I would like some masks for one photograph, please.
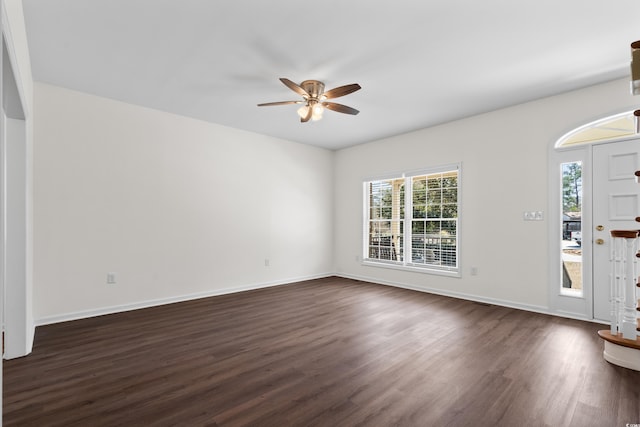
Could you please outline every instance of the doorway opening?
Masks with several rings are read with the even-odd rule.
[[[550,306],[557,314],[607,323],[610,317],[605,309],[608,303],[609,230],[614,228],[629,227],[618,222],[620,208],[640,214],[640,205],[635,205],[640,198],[619,197],[623,193],[629,192],[617,186],[634,181],[633,170],[640,170],[640,140],[636,132],[636,125],[633,110],[599,119],[579,127],[561,137],[550,151],[550,213],[549,246],[550,262]],[[618,217],[610,218],[612,212],[617,212]]]

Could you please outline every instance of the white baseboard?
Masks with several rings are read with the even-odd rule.
[[[461,299],[505,307],[554,316],[585,321],[594,321],[572,313],[553,312],[549,307],[526,304],[510,301],[457,292],[447,291],[426,287],[403,283],[387,281],[376,278],[364,276],[360,276],[342,273],[335,273],[336,276],[378,284],[406,289]]]
[[[199,293],[183,295],[153,300],[142,301],[129,304],[86,310],[59,315],[42,317],[35,321],[35,326],[39,326],[123,312],[174,303],[240,292],[283,285],[309,280],[324,278],[334,276],[422,292],[472,301],[478,302],[560,317],[592,322],[603,323],[596,320],[586,318],[577,314],[566,312],[555,312],[544,306],[533,305],[457,292],[448,291],[393,281],[386,281],[373,277],[353,275],[344,273],[326,273],[316,275],[293,278],[275,281],[256,283],[232,288],[216,289]]]
[[[86,310],[58,315],[41,317],[35,321],[35,326],[40,326],[93,317],[129,311],[163,305],[216,296],[241,292],[283,285],[310,280],[334,276],[333,272],[316,275],[285,279],[276,281],[264,282],[245,285],[239,287],[218,289],[197,293],[152,300],[142,301],[129,304]]]

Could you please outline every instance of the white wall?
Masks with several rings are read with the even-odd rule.
[[[39,324],[193,296],[201,296],[331,274],[332,270],[332,192],[333,152],[237,130],[39,83],[35,84],[35,198],[34,313]],[[107,272],[116,272],[117,284],[106,284]]]
[[[595,118],[635,108],[626,78],[616,81],[383,140],[333,152],[214,125],[43,84],[36,84],[35,207],[35,316],[40,324],[193,296],[207,295],[335,273],[346,276],[543,311],[549,310],[548,221],[526,222],[521,219],[524,210],[541,210],[548,214],[548,155],[558,136]],[[365,266],[355,259],[362,254],[362,180],[371,175],[462,162],[461,279]],[[117,273],[116,285],[105,284],[108,271]],[[478,276],[470,276],[470,267],[477,267]]]
[[[549,308],[548,249],[548,222],[526,222],[522,220],[523,211],[541,210],[548,213],[548,154],[555,141],[566,132],[591,120],[635,108],[638,103],[629,93],[628,78],[520,105],[423,130],[342,150],[336,153],[335,170],[335,269],[340,275],[472,298],[545,312]],[[362,254],[362,183],[365,178],[388,172],[416,169],[462,161],[462,202],[460,218],[460,235],[462,278],[451,278],[361,265],[355,258]],[[478,267],[478,276],[470,276],[470,267]]]

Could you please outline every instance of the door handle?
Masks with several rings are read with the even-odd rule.
[[[602,225],[598,225],[597,227],[596,225],[596,230],[598,231],[602,231],[604,230],[604,226]]]
[[[600,245],[604,244],[604,240],[600,238],[596,239],[595,243],[599,245]]]

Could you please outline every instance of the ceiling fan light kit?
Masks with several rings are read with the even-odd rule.
[[[305,104],[297,110],[298,115],[303,123],[307,122],[311,120],[316,121],[321,119],[325,108],[334,111],[346,114],[355,115],[360,112],[352,107],[325,100],[341,97],[361,89],[360,85],[356,83],[337,87],[328,91],[324,92],[325,84],[317,80],[306,80],[299,84],[299,85],[286,78],[280,78],[281,82],[299,95],[302,96],[303,100],[293,101],[282,101],[258,104],[258,106],[270,106],[296,104]]]
[[[321,119],[324,111],[324,107],[320,104],[316,104],[312,107],[306,105],[299,108],[297,112],[302,120],[307,117],[311,108],[311,120],[316,121]]]

